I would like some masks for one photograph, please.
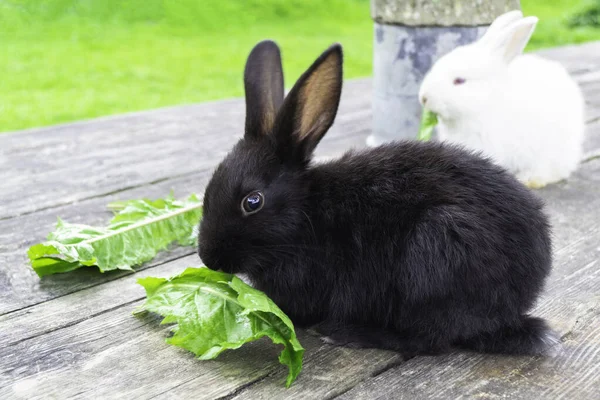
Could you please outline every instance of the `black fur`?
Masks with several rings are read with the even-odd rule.
[[[480,351],[526,354],[543,354],[553,342],[552,333],[541,320],[527,316],[551,270],[551,243],[548,221],[540,201],[516,179],[486,159],[462,149],[433,142],[402,142],[350,153],[335,161],[312,166],[307,159],[286,158],[277,137],[287,136],[286,146],[294,145],[296,132],[279,132],[276,123],[275,132],[247,133],[218,167],[205,192],[204,213],[199,236],[199,254],[208,267],[232,273],[247,273],[255,286],[271,297],[298,326],[314,326],[333,343],[362,347],[377,347],[395,350],[408,355],[442,352],[454,344]],[[256,214],[243,216],[240,201],[252,190],[262,190],[265,200],[264,208]],[[292,114],[308,98],[287,99],[278,114]],[[335,116],[336,103],[327,110]],[[305,138],[318,142],[318,134]],[[302,88],[304,77],[295,85]]]

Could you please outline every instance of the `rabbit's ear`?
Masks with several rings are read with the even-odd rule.
[[[530,39],[534,31],[538,21],[538,17],[528,17],[516,22],[515,22],[501,32],[493,41],[492,47],[494,54],[498,54],[505,63],[509,63],[522,53]]]
[[[263,136],[271,133],[273,128],[277,113],[284,99],[284,83],[280,51],[276,43],[266,39],[255,46],[248,57],[245,68],[244,77],[246,104],[245,136],[254,138]]]
[[[342,73],[342,66],[343,60],[342,49],[339,44],[334,44],[324,52],[298,80],[285,99],[284,103],[280,110],[276,125],[276,141],[284,159],[296,162],[306,162],[310,160],[313,151],[319,142],[333,123],[336,115],[340,99],[343,80]]]
[[[507,27],[513,23],[523,18],[523,13],[519,10],[513,10],[515,11],[510,11],[497,17],[491,24],[486,32],[483,36],[478,42],[478,44],[486,46],[490,44],[499,34],[501,32]]]

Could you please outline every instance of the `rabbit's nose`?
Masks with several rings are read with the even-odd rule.
[[[425,95],[422,95],[421,98],[421,102],[424,106],[427,103],[428,99]]]

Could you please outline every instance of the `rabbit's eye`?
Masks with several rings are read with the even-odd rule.
[[[249,194],[242,200],[241,207],[244,214],[247,215],[253,214],[259,211],[264,205],[264,197],[262,193],[258,191],[256,191]]]
[[[461,85],[465,83],[467,81],[463,78],[455,78],[453,82],[455,86],[456,85]]]

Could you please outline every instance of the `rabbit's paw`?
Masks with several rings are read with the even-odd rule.
[[[541,182],[539,181],[532,180],[525,182],[525,184],[528,188],[533,189],[540,189],[546,186],[546,183]]]
[[[349,341],[350,338],[346,337],[342,337],[337,335],[331,336],[321,336],[321,341],[326,344],[336,346],[341,346],[351,348],[359,348],[372,347],[370,345],[356,341]]]

